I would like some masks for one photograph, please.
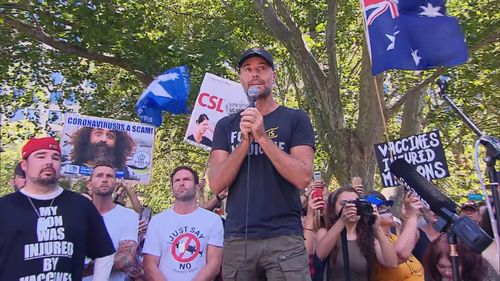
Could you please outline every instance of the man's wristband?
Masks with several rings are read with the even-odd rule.
[[[224,199],[220,197],[219,198],[219,194],[216,194],[216,198],[218,201],[222,201]]]

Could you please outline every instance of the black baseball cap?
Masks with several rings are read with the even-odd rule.
[[[240,69],[242,65],[248,58],[253,57],[259,57],[265,60],[272,68],[274,70],[275,68],[272,56],[268,51],[261,47],[256,47],[248,49],[244,52],[243,52],[237,65]]]

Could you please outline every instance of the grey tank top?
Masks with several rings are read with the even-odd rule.
[[[351,281],[367,281],[367,261],[355,239],[354,241],[348,241],[349,261],[350,270],[351,276]],[[335,262],[332,267],[330,267],[329,281],[344,281],[344,266],[342,250],[341,242],[339,240],[339,245],[338,250],[336,253],[336,257]]]

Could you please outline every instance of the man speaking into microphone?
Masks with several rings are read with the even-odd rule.
[[[305,250],[300,215],[301,208],[300,197],[300,189],[304,189],[311,180],[315,144],[313,130],[308,116],[302,111],[281,106],[274,100],[273,92],[276,76],[272,55],[263,48],[252,48],[243,53],[238,63],[240,81],[250,101],[251,106],[240,113],[233,114],[222,119],[216,125],[209,165],[209,181],[211,190],[216,194],[229,187],[223,254],[223,280],[310,280],[308,265],[308,257]]]

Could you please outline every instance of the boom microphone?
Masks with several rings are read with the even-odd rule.
[[[444,222],[443,228],[438,232],[442,232],[446,228],[455,234],[462,240],[475,252],[479,254],[491,244],[493,240],[477,223],[467,216],[459,217],[456,213],[456,204],[439,191],[433,184],[428,181],[403,159],[397,159],[390,166],[391,172],[399,178],[403,179],[406,184],[411,188],[423,199],[428,203],[431,210],[442,218],[439,220]]]
[[[256,103],[257,97],[259,93],[259,89],[257,87],[253,86],[249,87],[248,91],[249,107],[253,107],[254,108]]]
[[[441,209],[444,208],[454,213],[456,212],[457,205],[437,189],[436,187],[420,174],[409,164],[403,159],[396,159],[390,166],[390,171],[397,177],[403,179],[406,184],[410,187],[423,199],[428,203],[431,210],[441,217],[446,218],[450,215]]]

